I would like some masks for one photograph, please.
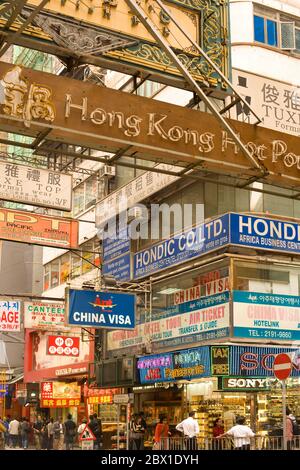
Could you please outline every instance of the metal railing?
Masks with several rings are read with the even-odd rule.
[[[192,450],[190,451],[199,450],[215,450],[219,451],[226,450],[282,450],[284,449],[282,436],[256,436],[251,438],[241,437],[243,438],[224,437],[220,438],[206,437],[188,438],[177,436],[166,438],[161,438],[159,443],[155,444],[154,449],[159,450]],[[300,450],[300,436],[295,436],[293,439],[287,440],[287,450]]]

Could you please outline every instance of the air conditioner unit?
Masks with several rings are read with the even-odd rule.
[[[99,176],[100,178],[107,177],[111,178],[115,176],[115,168],[114,166],[104,165],[104,166],[100,168],[99,172]]]
[[[128,212],[128,220],[129,222],[135,219],[137,219],[142,218],[145,214],[143,213],[143,209],[140,207],[132,207],[134,208],[130,208]]]

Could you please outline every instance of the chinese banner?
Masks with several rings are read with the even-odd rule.
[[[47,354],[53,355],[79,357],[80,337],[58,336],[49,336],[48,341]]]
[[[81,387],[76,382],[72,383],[58,382],[52,382],[43,382],[41,385],[41,407],[61,407],[78,406],[80,405],[81,391]]]
[[[70,330],[70,327],[65,326],[65,306],[63,303],[59,304],[55,303],[31,302],[24,302],[24,328],[50,330],[61,330],[65,331]]]
[[[113,402],[113,396],[111,395],[102,395],[100,396],[94,396],[88,397],[87,402],[89,404],[112,404]]]
[[[65,407],[67,408],[73,406],[79,406],[80,404],[80,399],[42,399],[41,402],[41,407],[44,408],[48,407],[50,408],[54,408],[58,407],[60,408]]]
[[[0,301],[0,331],[20,331],[20,301]]]

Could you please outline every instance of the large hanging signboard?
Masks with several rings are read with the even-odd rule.
[[[62,356],[77,357],[79,356],[80,341],[80,337],[68,336],[53,336],[51,334],[48,338],[47,354],[52,355]]]
[[[81,391],[81,387],[76,383],[52,382],[41,382],[41,407],[57,408],[67,408],[73,406],[80,406]]]
[[[107,336],[107,351],[131,347],[133,347],[150,342],[156,350],[163,347],[185,344],[212,339],[218,339],[229,335],[229,292],[223,292],[223,293],[206,297],[190,302],[185,303],[178,306],[179,311],[179,315],[170,315],[154,321],[137,325],[133,331],[123,331],[109,332]]]
[[[300,340],[300,297],[298,296],[240,291],[233,291],[233,333],[235,337],[241,337],[245,338],[289,341]]]
[[[68,300],[67,313],[68,311],[68,324],[75,326],[83,326],[97,328],[106,328],[133,329],[135,325],[135,294],[130,294],[103,292],[70,289],[67,296]]]
[[[71,329],[65,325],[65,305],[62,303],[59,304],[55,303],[31,302],[24,302],[24,328],[27,328],[37,330],[63,330],[63,331]]]
[[[225,170],[242,175],[254,176],[247,159],[229,135],[212,115],[194,110],[133,95],[83,82],[15,66],[5,63],[0,63],[0,83],[2,90],[0,104],[0,122],[1,130],[35,136],[46,128],[51,130],[47,137],[50,140],[90,146],[99,149],[114,152],[131,144],[130,154],[137,152],[135,157],[155,160],[163,158],[177,164],[196,163],[200,160],[203,168],[218,172]],[[232,125],[241,136],[249,151],[268,171],[265,181],[272,182],[276,181],[288,186],[297,187],[300,183],[298,166],[299,154],[298,138],[261,127],[257,127],[231,120]],[[41,145],[38,152],[43,152]]]
[[[78,221],[59,217],[51,217],[30,212],[12,210],[8,209],[0,208],[0,239],[17,242],[47,246],[51,246],[59,248],[78,248]]]
[[[233,83],[237,88],[240,93],[262,119],[262,126],[275,130],[297,136],[300,134],[300,121],[299,117],[300,107],[300,87],[293,85],[277,81],[239,70],[233,70]],[[231,117],[244,121],[251,119],[249,109],[242,103],[238,103],[231,113]]]
[[[20,331],[21,325],[21,312],[20,310],[21,306],[21,302],[16,301],[0,300],[0,331],[10,332],[11,331]]]
[[[72,176],[47,170],[36,168],[5,162],[0,162],[0,198],[9,201],[13,201],[45,207],[55,208],[62,210],[70,211],[72,207]]]
[[[94,55],[83,63],[90,63],[115,70],[132,73],[143,70],[156,79],[167,83],[178,79],[178,72],[169,58],[156,42],[132,11],[125,0],[90,0],[86,2],[67,0],[49,0],[42,11],[37,14],[21,36],[21,45],[62,56],[77,54],[84,60],[85,55]],[[203,0],[172,0],[164,3],[170,13],[196,43],[201,44],[207,54],[227,76],[229,69],[228,12],[228,1],[219,2]],[[225,87],[218,82],[216,73],[202,58],[195,54],[191,44],[170,19],[168,15],[155,3],[142,0],[139,5],[173,48],[184,63],[188,64],[195,79],[201,82],[205,79],[212,87]],[[5,33],[13,32],[23,24],[31,13],[30,7],[40,5],[40,0],[29,0]],[[5,26],[5,22],[10,18],[11,12],[1,13],[8,1],[0,1],[0,28]]]

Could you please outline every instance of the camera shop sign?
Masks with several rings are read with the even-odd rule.
[[[219,384],[218,382],[218,389],[226,391],[228,390],[233,391],[237,391],[244,390],[242,391],[264,390],[268,390],[270,387],[270,380],[265,377],[258,378],[260,377],[249,378],[251,377],[218,377]]]
[[[49,132],[46,139],[74,144],[91,146],[96,149],[114,152],[125,146],[131,145],[130,153],[135,153],[138,158],[152,159],[156,156],[160,158],[169,159],[173,163],[195,163],[199,161],[204,168],[217,171],[221,168],[246,175],[253,175],[253,168],[249,168],[249,161],[227,133],[212,115],[194,110],[142,97],[135,96],[115,90],[63,77],[27,69],[0,62],[0,122],[2,131],[25,134],[35,137],[47,128]],[[254,158],[265,167],[269,173],[266,179],[270,181],[284,181],[291,186],[298,186],[300,181],[298,170],[300,166],[300,160],[298,138],[272,130],[234,121],[233,126]],[[43,143],[39,148],[39,153],[43,155]]]
[[[4,162],[0,162],[0,198],[4,200],[13,201],[45,207],[56,208],[60,210],[71,211],[72,176],[47,170]]]

